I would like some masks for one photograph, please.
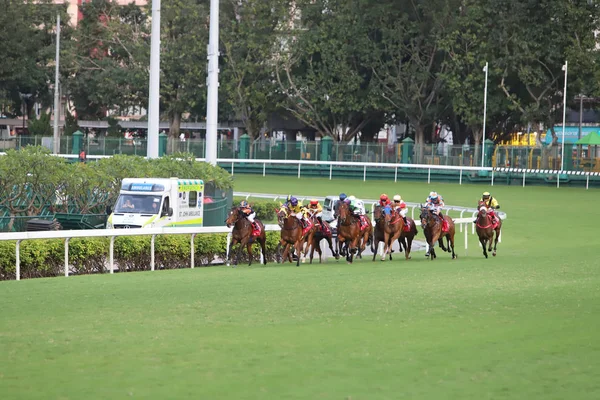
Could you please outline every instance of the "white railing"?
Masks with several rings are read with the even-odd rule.
[[[69,277],[69,240],[73,238],[92,237],[110,237],[110,241],[108,267],[110,273],[114,274],[114,241],[116,237],[125,236],[138,236],[151,235],[151,262],[150,267],[151,271],[155,271],[155,239],[157,235],[172,234],[186,234],[191,235],[190,264],[190,269],[195,267],[194,255],[195,251],[194,239],[196,235],[201,234],[228,233],[227,240],[227,256],[229,252],[231,233],[231,228],[223,227],[186,227],[184,228],[154,228],[83,230],[53,231],[28,232],[6,233],[0,233],[0,241],[16,241],[15,255],[16,265],[16,280],[20,280],[20,245],[23,240],[52,239],[65,239],[64,270],[64,276]],[[475,224],[473,223],[474,217],[469,218],[458,218],[454,219],[455,224],[460,224],[460,232],[464,232],[464,241],[465,251],[468,251],[468,223],[473,226],[473,234]],[[265,230],[270,231],[280,231],[280,226],[271,224],[265,226]],[[415,224],[420,227],[420,221],[416,220]]]
[[[244,159],[218,158],[216,163],[227,164],[231,164],[230,169],[230,173],[234,176],[236,164],[262,164],[262,175],[266,177],[266,165],[297,165],[297,177],[301,178],[302,166],[329,166],[329,180],[333,178],[334,167],[363,167],[363,182],[367,179],[367,168],[374,168],[394,170],[394,182],[398,182],[398,169],[409,169],[427,171],[427,182],[431,184],[431,171],[442,170],[459,171],[459,184],[462,184],[464,172],[479,172],[484,171],[489,174],[491,186],[494,186],[494,182],[496,173],[511,173],[522,177],[522,186],[525,187],[527,174],[535,174],[556,177],[556,181],[557,187],[560,187],[561,178],[571,176],[582,176],[586,177],[586,189],[589,189],[589,185],[590,177],[595,178],[600,177],[600,172],[539,169],[512,168],[498,167],[483,167],[455,166],[420,164],[386,163],[362,162],[329,161],[296,160],[254,159]],[[90,155],[86,158],[90,160],[113,157],[103,155]],[[60,157],[72,159],[78,158],[78,155],[70,154],[61,154]],[[205,161],[205,158],[196,158],[197,161]],[[0,153],[0,155],[5,155],[5,153]]]
[[[427,170],[428,175],[427,179],[427,183],[431,183],[431,170],[450,170],[459,172],[459,184],[462,184],[463,176],[463,172],[467,172],[471,171],[475,172],[482,171],[489,173],[491,184],[493,187],[496,172],[505,173],[522,174],[523,187],[525,186],[526,174],[537,174],[549,176],[556,176],[557,187],[560,187],[560,180],[563,175],[586,176],[586,189],[589,189],[589,177],[600,177],[600,172],[569,171],[565,170],[554,170],[511,168],[488,167],[453,166],[439,165],[417,164],[389,163],[357,162],[333,161],[291,160],[276,160],[240,159],[218,158],[217,162],[223,164],[231,164],[230,172],[233,176],[235,172],[235,164],[263,164],[262,176],[266,176],[266,165],[297,165],[297,175],[300,179],[303,165],[320,166],[329,166],[329,179],[332,180],[334,167],[363,167],[363,181],[367,181],[367,168],[394,169],[394,182],[397,182],[399,169]],[[197,158],[198,161],[204,161],[204,158]]]

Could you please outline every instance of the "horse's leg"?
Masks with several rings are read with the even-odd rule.
[[[294,246],[296,250],[297,256],[298,254],[296,266],[299,267],[300,263],[300,260],[302,256],[302,247],[303,243],[301,240],[297,240]]]
[[[263,265],[265,265],[267,264],[266,255],[266,236],[264,237],[260,237],[259,241],[261,249],[263,261]]]
[[[380,241],[378,235],[375,235],[372,243],[371,246],[373,254],[373,258],[372,261],[375,261],[375,259],[377,255],[379,243]]]
[[[234,249],[234,245],[237,244],[237,240],[236,239],[232,237],[232,238],[229,249],[229,253],[227,257],[226,264],[228,266],[229,266],[233,257],[232,256],[234,252],[233,249]]]
[[[500,234],[501,227],[499,226],[500,227],[496,228],[495,233],[494,246],[492,255],[495,256],[496,256],[496,252],[498,240],[498,238]]]
[[[326,239],[329,247],[331,251],[333,256],[337,259],[339,259],[339,254],[334,250],[333,245],[332,238],[329,236],[327,236]]]
[[[485,258],[488,258],[486,247],[487,243],[486,242],[487,240],[484,235],[480,235],[479,238],[483,251]]]
[[[239,262],[240,256],[241,258],[242,251],[246,244],[246,242],[242,241],[240,241],[240,244],[236,253],[236,258],[234,264],[235,265],[237,265]]]
[[[405,259],[409,260],[410,258],[411,260],[411,255],[410,255],[412,247],[412,243],[413,239],[412,235],[410,235],[405,237],[404,236],[405,243],[404,241],[405,255]]]
[[[454,250],[454,239],[455,231],[452,229],[450,232],[450,244],[452,256],[452,259],[456,259],[457,257],[457,256]]]
[[[252,250],[252,243],[250,242],[248,242],[247,245],[246,244],[249,259],[249,263],[248,266],[251,266],[252,264],[253,255]]]
[[[311,249],[309,259],[309,263],[312,264],[314,254],[315,250],[315,244],[314,242],[311,247]],[[314,238],[313,241],[315,242],[319,239]]]
[[[430,246],[430,251],[431,255],[430,259],[433,260],[436,258],[437,258],[437,256],[435,252],[435,243],[440,241],[440,238],[441,230],[440,228],[440,232],[434,233],[432,239]]]
[[[320,247],[321,240],[319,240],[319,241],[315,243],[317,252],[318,252],[319,256],[319,262],[321,265],[322,261],[322,254],[321,245]]]
[[[383,239],[384,247],[383,252],[381,255],[381,261],[385,261],[385,257],[387,253],[389,250],[389,238],[390,240],[389,234],[388,232],[384,230],[384,241]]]

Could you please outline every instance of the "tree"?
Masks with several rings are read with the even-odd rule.
[[[183,114],[188,113],[198,115],[205,115],[206,109],[206,78],[207,54],[206,49],[208,42],[209,0],[174,0],[162,3],[161,22],[161,109],[168,116],[170,124],[169,137],[171,152],[175,151],[175,144],[178,139]]]
[[[61,6],[57,7],[48,0],[25,0],[23,1],[5,1],[1,3],[0,24],[0,53],[2,57],[0,64],[0,103],[3,113],[12,116],[17,115],[28,114],[35,101],[41,102],[45,105],[51,104],[51,95],[48,84],[53,81],[54,39],[54,29],[56,22],[56,14],[60,12],[66,21],[66,8]],[[24,111],[20,93],[31,94],[30,98],[24,101],[26,106]],[[67,28],[62,31],[63,37],[67,37],[71,31]]]
[[[148,20],[146,9],[132,4],[123,7],[115,1],[105,0],[95,0],[81,5],[83,18],[79,23],[71,42],[66,44],[63,59],[63,82],[69,97],[73,102],[79,118],[100,119],[106,117],[106,111],[112,109],[125,109],[147,103],[149,50]]]
[[[234,0],[224,1],[221,16],[221,39],[223,54],[222,92],[243,123],[247,134],[253,139],[258,138],[270,112],[275,110],[277,87],[274,77],[274,58],[280,36],[278,31],[290,9],[290,1],[274,0],[248,0],[241,2]]]
[[[416,131],[415,140],[418,150],[418,160],[422,161],[426,126],[431,126],[438,117],[449,111],[449,101],[442,99],[443,91],[442,77],[446,68],[446,53],[440,45],[441,40],[453,29],[460,1],[432,0],[417,2],[406,0],[399,6],[397,1],[383,2],[379,5],[381,17],[380,23],[381,37],[377,38],[376,45],[378,50],[377,57],[373,65],[373,71],[379,82],[382,97],[388,101],[391,106],[401,114],[405,115]]]
[[[370,52],[368,39],[370,31],[369,10],[374,1],[360,0],[349,1],[337,0],[306,0],[297,2],[298,9],[291,12],[292,19],[282,30],[281,48],[276,57],[276,72],[279,88],[284,97],[281,106],[295,117],[315,129],[323,135],[331,137],[335,140],[347,141],[353,139],[379,112],[378,96],[374,89],[372,72],[368,63]]]

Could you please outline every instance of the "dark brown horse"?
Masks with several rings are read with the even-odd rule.
[[[261,230],[260,235],[256,236],[252,235],[253,229],[252,224],[245,216],[239,207],[232,207],[228,216],[225,222],[228,228],[229,227],[233,226],[231,248],[232,249],[235,244],[239,243],[240,245],[237,250],[234,265],[237,265],[243,248],[246,246],[249,260],[249,267],[252,263],[253,256],[252,251],[252,245],[254,242],[258,242],[261,248],[263,260],[263,264],[267,265],[266,254],[266,234],[264,226],[260,220],[256,219],[254,220]],[[227,265],[230,266],[231,252],[227,256]]]
[[[496,249],[502,225],[502,220],[496,216],[497,224],[493,224],[491,215],[488,213],[486,204],[480,202],[478,215],[476,221],[476,229],[483,251],[484,256],[488,258],[487,251],[492,251],[492,242],[493,244],[493,251],[492,255],[496,257]],[[486,252],[486,246],[489,242],[489,246]],[[495,241],[494,238],[494,231],[495,233]]]
[[[416,225],[413,219],[407,216],[407,220],[409,223],[409,229],[407,232],[404,228],[398,240],[399,246],[400,251],[402,252],[404,247],[405,255],[406,259],[411,259],[411,255],[410,255],[414,238],[418,233]]]
[[[448,232],[443,232],[442,227],[444,226],[441,218],[430,210],[426,208],[422,207],[420,217],[422,226],[427,243],[429,247],[429,253],[431,260],[437,258],[434,247],[436,242],[438,242],[442,251],[447,251],[452,253],[452,259],[458,258],[454,251],[454,242],[455,228],[453,220],[449,217],[445,215],[442,217],[448,222]],[[444,247],[443,240],[445,236],[448,242],[448,248]]]
[[[341,203],[338,210],[339,216],[337,230],[338,252],[341,252],[344,245],[347,241],[348,247],[346,258],[347,262],[352,263],[354,254],[358,252],[359,242],[363,236],[360,229],[360,220],[351,212],[347,203]]]
[[[310,256],[310,262],[311,264],[313,259],[315,248],[319,256],[319,262],[322,263],[322,252],[320,244],[324,238],[328,244],[333,256],[337,259],[339,259],[338,253],[334,250],[332,240],[332,236],[331,229],[326,221],[319,222],[317,218],[313,216],[311,219],[316,228],[312,242]],[[308,241],[307,244],[308,247]]]

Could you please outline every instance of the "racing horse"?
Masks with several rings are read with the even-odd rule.
[[[339,259],[339,254],[333,248],[331,229],[326,221],[322,221],[322,223],[319,223],[316,217],[312,215],[311,219],[316,228],[313,239],[311,244],[308,241],[306,246],[311,245],[310,260],[311,265],[312,264],[315,248],[319,256],[319,262],[322,263],[322,252],[320,244],[324,238],[327,242],[332,254],[336,259]]]
[[[454,251],[454,244],[455,226],[453,220],[448,216],[444,215],[443,218],[448,222],[448,232],[442,232],[442,221],[440,217],[436,215],[430,210],[422,206],[420,215],[421,223],[427,243],[429,247],[429,253],[431,261],[437,257],[434,248],[435,243],[438,242],[442,251],[447,251],[452,253],[452,259],[458,258]],[[447,240],[448,248],[444,247],[443,240],[444,236]]]
[[[487,252],[492,251],[492,242],[493,244],[493,251],[492,255],[496,257],[496,249],[502,225],[502,220],[496,216],[497,224],[492,224],[492,219],[488,212],[485,202],[480,202],[478,206],[479,210],[476,221],[476,231],[483,249],[483,253],[486,258],[488,258],[488,254]],[[486,251],[486,246],[489,242],[489,246]],[[495,241],[494,238],[494,232],[495,234]]]
[[[374,261],[377,255],[379,243],[383,242],[384,246],[384,250],[380,260],[384,262],[386,254],[389,254],[389,259],[392,260],[392,245],[397,239],[401,244],[400,239],[401,233],[404,227],[404,223],[401,217],[397,214],[393,212],[386,215],[383,211],[382,205],[376,205],[374,209],[375,229],[374,238],[372,248]]]
[[[414,238],[418,233],[418,231],[415,222],[412,218],[408,217],[406,218],[409,223],[409,231],[403,229],[401,234],[398,240],[400,252],[402,252],[404,247],[405,255],[406,259],[411,259],[411,255],[410,255]]]
[[[245,216],[240,208],[234,205],[231,209],[225,222],[228,228],[233,226],[232,235],[231,250],[235,244],[239,243],[240,245],[237,250],[234,265],[237,265],[243,249],[246,246],[249,260],[249,267],[252,263],[253,256],[252,251],[252,244],[258,242],[261,248],[263,260],[263,264],[267,265],[266,254],[266,234],[264,226],[260,220],[256,219],[254,221],[260,228],[260,234],[257,236],[253,235],[253,229],[252,224]],[[230,265],[231,251],[226,258],[227,265]]]
[[[366,241],[367,241],[372,233],[370,228],[369,230],[365,229],[365,234],[361,233],[360,224],[360,220],[355,215],[350,212],[349,205],[346,203],[341,203],[338,210],[339,216],[337,230],[338,252],[341,252],[344,245],[347,241],[348,249],[346,256],[347,262],[352,263],[353,259],[355,253],[359,254],[364,250]],[[366,240],[361,245],[361,249],[359,253],[359,243],[366,235]]]
[[[276,253],[278,261],[281,261],[287,258],[292,263],[292,255],[289,248],[293,248],[298,256],[296,265],[299,266],[301,254],[303,262],[304,262],[308,249],[308,245],[303,255],[303,246],[307,240],[312,242],[315,230],[314,226],[303,236],[303,228],[301,223],[294,214],[290,213],[286,207],[281,207],[277,214],[281,229],[281,238],[276,249]],[[283,255],[279,255],[283,248]]]

